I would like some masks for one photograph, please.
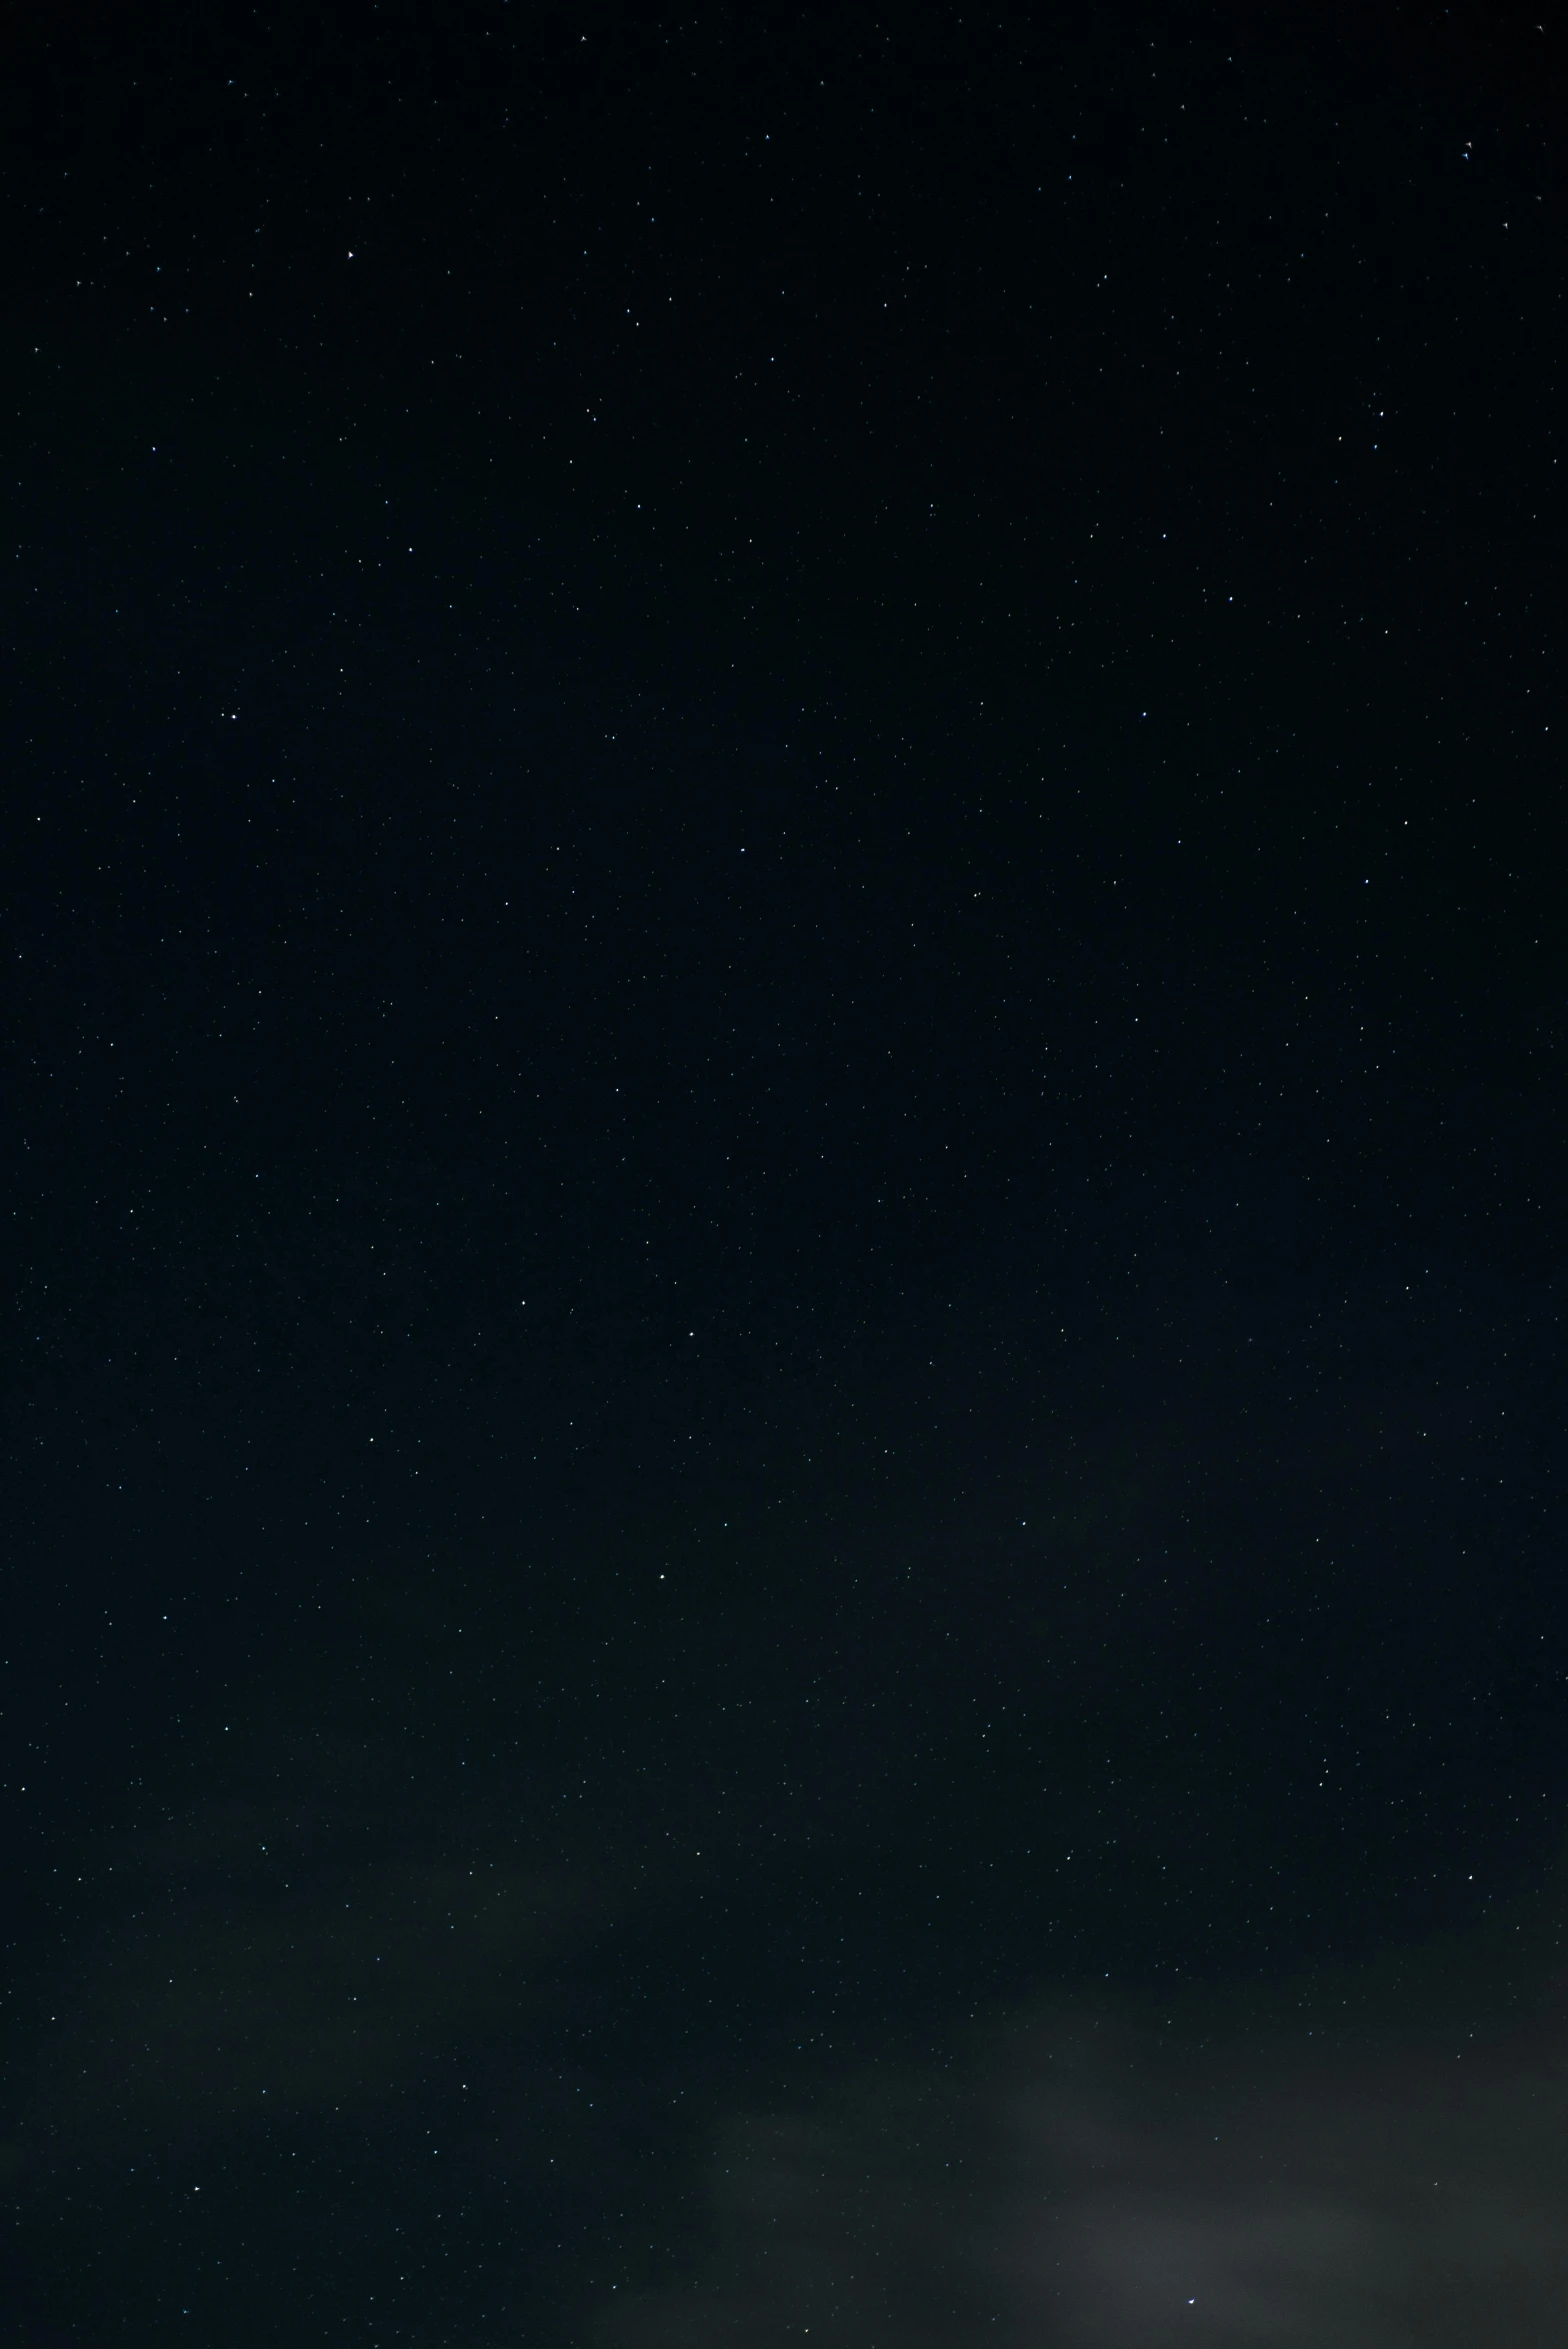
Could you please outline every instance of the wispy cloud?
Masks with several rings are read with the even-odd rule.
[[[86,1856],[81,1920],[64,1956],[29,1993],[38,2017],[12,2078],[27,2123],[3,2150],[11,2174],[151,2147],[192,2149],[218,2144],[255,2124],[342,2114],[375,2115],[455,2051],[537,2026],[559,1994],[551,1979],[564,1954],[624,1905],[625,1889],[587,1854],[564,1855],[543,1835],[446,1785],[432,1798],[396,1742],[272,1714],[234,1722],[211,1792]]]
[[[1050,2341],[1081,2349],[1326,2343],[1357,2349],[1543,2344],[1559,2339],[1568,2285],[1568,2033],[1479,2054],[1432,2031],[1420,2050],[1363,2043],[1334,2052],[1264,2046],[1240,2030],[1167,2035],[1106,2009],[1021,2017],[956,2063],[827,2084],[808,2109],[735,2117],[715,2148],[707,2189],[707,2246],[693,2282],[617,2308],[605,2328],[626,2349],[806,2343],[813,2349],[934,2349]]]

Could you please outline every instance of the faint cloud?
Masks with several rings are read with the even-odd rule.
[[[370,2109],[397,2095],[441,2053],[497,2030],[526,2028],[550,2009],[550,1970],[578,1937],[603,1925],[619,1897],[592,1864],[570,1868],[526,1847],[481,1801],[423,1795],[398,1744],[274,1719],[236,1728],[248,1753],[239,1773],[273,1780],[266,1797],[222,1787],[178,1816],[146,1825],[87,1862],[96,1878],[65,1960],[55,1959],[47,1989],[47,2019],[16,2082],[28,2124],[0,2153],[5,2171],[151,2144],[184,2145],[263,2119]]]
[[[1559,2341],[1568,2292],[1567,2034],[1485,2054],[1430,2041],[1417,2053],[1362,2043],[1333,2056],[1190,2026],[1174,2040],[1109,2008],[1023,2015],[953,2064],[826,2084],[804,2111],[736,2117],[716,2148],[707,2187],[707,2248],[692,2286],[653,2293],[604,2315],[603,2331],[624,2349],[810,2342],[819,2349],[955,2349],[1050,2340],[1069,2349],[1221,2349],[1332,2342],[1346,2349],[1543,2349]]]

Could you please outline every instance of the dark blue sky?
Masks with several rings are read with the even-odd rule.
[[[1551,2074],[1564,1767],[1560,1451],[1561,180],[1556,32],[1416,16],[953,18],[560,18],[493,9],[18,24],[6,374],[6,1143],[14,1253],[8,1472],[6,2323],[26,2343],[741,2339],[1022,2337],[1112,2342],[1350,2320],[1436,2341],[1425,2164],[1442,2152],[1450,2311],[1503,2306],[1522,2343],[1554,2304],[1530,2084]],[[1445,2066],[1489,2066],[1466,2106]]]

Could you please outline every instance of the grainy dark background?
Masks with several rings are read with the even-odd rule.
[[[1207,2341],[1286,2331],[1381,2211],[1365,2339],[1446,2339],[1392,2181],[1424,2167],[1450,2038],[1546,2031],[1452,2154],[1483,2202],[1548,2174],[1520,2115],[1551,2129],[1565,1674],[1560,1494],[1563,52],[1559,19],[1481,10],[556,11],[497,6],[6,11],[3,86],[5,1124],[11,1283],[5,1668],[4,2322],[21,2343],[683,2339],[1040,2337],[1040,2301],[910,2167],[908,2099],[971,2150],[1005,2078],[1044,2078],[1015,2018],[1110,2000],[1154,2174],[1181,2179],[1152,2046],[1177,2045],[1192,2096],[1267,2101],[1280,2176],[1383,2097],[1395,2150],[1350,2187],[1339,2234],[1202,2233]],[[1112,2275],[1166,2275],[1143,2203],[1134,2251],[1064,2267],[1063,2340],[1165,2340]],[[756,2288],[714,2283],[739,2221],[714,2184],[735,2144],[751,2223],[785,2175],[797,2246]],[[1529,2219],[1484,2305],[1545,2341]],[[1277,2082],[1341,2000],[1333,2102]],[[893,2281],[870,2303],[836,2280],[881,2226]],[[853,2224],[833,2185],[876,2140],[887,2175]],[[975,2207],[1011,2211],[1019,2169],[993,2153]],[[1060,2176],[1104,2166],[1074,2120]]]

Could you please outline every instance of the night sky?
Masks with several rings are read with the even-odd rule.
[[[7,1311],[0,1729],[0,2340],[32,2349],[973,2349],[1560,2348],[1568,2271],[1568,1600],[1563,1539],[1564,683],[1568,49],[1543,7],[655,8],[406,1],[132,9],[10,5],[0,55],[0,798]]]

